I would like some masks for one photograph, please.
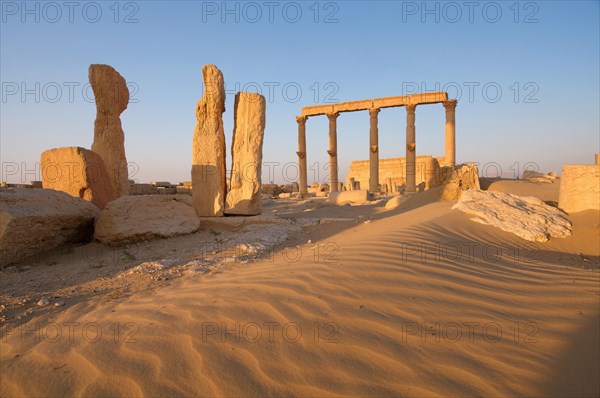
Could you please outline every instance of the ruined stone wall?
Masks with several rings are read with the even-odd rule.
[[[396,192],[401,185],[405,184],[405,168],[406,160],[403,156],[402,158],[388,158],[379,160],[379,181],[382,186],[382,190],[390,192]],[[436,175],[439,175],[439,164],[438,159],[428,155],[416,156],[416,184],[425,183],[426,187],[438,185],[435,181]],[[346,177],[346,187],[350,189],[352,177],[356,184],[359,183],[361,189],[368,189],[369,185],[369,160],[358,160],[351,162],[348,173]]]

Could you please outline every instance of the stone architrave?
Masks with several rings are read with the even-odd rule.
[[[204,85],[204,92],[196,107],[196,114],[197,122],[194,132],[192,146],[192,191],[193,205],[198,216],[204,217],[215,216],[223,216],[225,207],[225,201],[227,185],[226,168],[226,149],[222,115],[225,111],[225,91],[223,74],[215,65],[209,64],[202,67],[202,73]]]
[[[227,194],[225,214],[244,215],[257,215],[261,213],[261,180],[262,152],[265,123],[265,116],[266,102],[264,96],[256,93],[245,93],[241,92],[236,94],[234,113],[234,127],[231,151],[232,155],[232,171],[230,183],[230,190]]]
[[[48,150],[42,153],[41,158],[42,184],[43,188],[52,189],[65,192],[72,196],[80,198],[91,202],[102,210],[108,203],[116,198],[109,176],[102,158],[94,152],[80,147],[64,147]]]
[[[125,80],[115,69],[108,65],[94,64],[89,67],[89,80],[94,93],[97,111],[94,127],[94,140],[91,149],[103,159],[116,197],[128,195],[129,184],[128,175],[128,166],[125,153],[124,140],[124,133],[121,125],[120,114],[127,108],[129,100],[129,91]]]

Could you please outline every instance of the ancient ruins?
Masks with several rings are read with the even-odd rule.
[[[303,107],[300,116],[295,117],[298,124],[298,148],[300,191],[301,196],[308,196],[307,183],[306,135],[306,122],[309,117],[325,115],[329,118],[329,168],[330,192],[339,191],[337,145],[337,117],[343,112],[368,111],[370,118],[369,173],[368,188],[371,193],[380,192],[379,151],[378,128],[378,114],[382,108],[397,107],[405,107],[407,112],[406,131],[406,149],[405,176],[406,192],[415,192],[417,188],[416,175],[416,139],[415,112],[418,105],[442,103],[446,112],[445,139],[445,155],[442,161],[442,165],[451,167],[455,166],[455,110],[458,100],[448,100],[447,92],[432,92],[402,96],[389,97],[338,103],[330,105],[322,105]]]
[[[205,65],[202,70],[204,85],[204,93],[196,108],[197,125],[194,131],[192,151],[192,194],[194,207],[198,216],[203,217],[230,215],[260,215],[260,198],[263,135],[264,137],[266,102],[262,95],[250,93],[238,93],[235,100],[234,111],[234,128],[232,144],[232,172],[228,191],[226,168],[226,146],[223,125],[223,114],[225,110],[225,91],[223,73],[214,65]]]
[[[234,110],[234,129],[231,148],[232,158],[232,167],[229,192],[227,193],[225,213],[235,215],[258,215],[261,211],[261,180],[262,152],[265,123],[265,116],[266,102],[264,96],[256,93],[241,93],[236,94]]]
[[[41,155],[42,186],[47,189],[52,189],[65,192],[71,195],[91,202],[100,209],[104,209],[106,205],[116,197],[106,166],[100,155],[90,150],[79,147],[63,147],[45,151]]]
[[[94,64],[89,67],[89,80],[94,93],[97,110],[96,119],[94,125],[94,140],[91,149],[102,158],[108,171],[110,180],[116,197],[127,195],[129,186],[128,177],[128,166],[125,153],[124,140],[124,133],[121,125],[120,114],[127,108],[129,101],[129,91],[125,80],[115,69],[108,65]]]
[[[560,187],[559,200],[559,207],[568,213],[571,213],[586,210],[600,210],[600,154],[595,154],[595,165],[563,165]]]
[[[225,197],[227,188],[226,163],[226,149],[222,115],[225,111],[225,92],[223,74],[215,65],[205,65],[202,69],[202,73],[204,85],[204,94],[197,104],[196,109],[197,123],[194,132],[192,144],[192,185],[197,188],[192,192],[194,207],[199,216],[223,216],[225,207]]]

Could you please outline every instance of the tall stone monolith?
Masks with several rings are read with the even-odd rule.
[[[264,96],[256,93],[247,93],[241,92],[236,94],[234,112],[234,127],[231,151],[232,155],[232,172],[230,182],[230,188],[226,198],[226,209],[224,213],[238,215],[257,215],[261,213],[261,178],[262,152],[265,123],[265,116],[266,102]]]
[[[108,65],[94,64],[89,67],[89,80],[94,93],[97,111],[94,127],[94,139],[91,149],[101,157],[105,164],[114,193],[118,197],[127,195],[129,187],[128,176],[128,167],[125,153],[124,140],[124,134],[121,123],[120,114],[127,108],[129,100],[129,91],[125,80],[115,69]]]
[[[222,115],[225,110],[225,92],[223,75],[215,65],[210,64],[203,67],[202,72],[204,84],[204,92],[196,107],[196,114],[197,122],[194,132],[192,147],[192,190],[193,204],[197,215],[203,217],[224,215],[226,189],[227,185],[226,178],[226,167],[225,140]]]

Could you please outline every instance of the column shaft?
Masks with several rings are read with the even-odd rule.
[[[337,192],[339,188],[338,177],[338,170],[337,147],[337,118],[339,115],[339,113],[332,113],[327,115],[329,122],[329,147],[328,151],[329,159],[329,182],[330,180],[329,189],[330,192]]]
[[[370,120],[370,141],[369,162],[370,168],[369,187],[369,191],[374,192],[380,192],[379,183],[379,164],[378,141],[378,114],[381,109],[374,108],[369,110]]]
[[[456,164],[455,155],[456,157],[455,148],[455,109],[457,104],[457,100],[451,100],[442,102],[446,112],[445,135],[445,158],[444,163],[448,166],[453,166]]]
[[[406,187],[407,192],[416,192],[416,142],[415,119],[415,113],[416,105],[408,105],[405,106],[407,113],[406,138],[406,171],[405,175]]]
[[[301,197],[308,196],[307,183],[307,170],[306,147],[306,141],[305,126],[307,118],[306,116],[297,116],[296,118],[298,125],[298,151],[297,153],[299,161],[299,194]]]

